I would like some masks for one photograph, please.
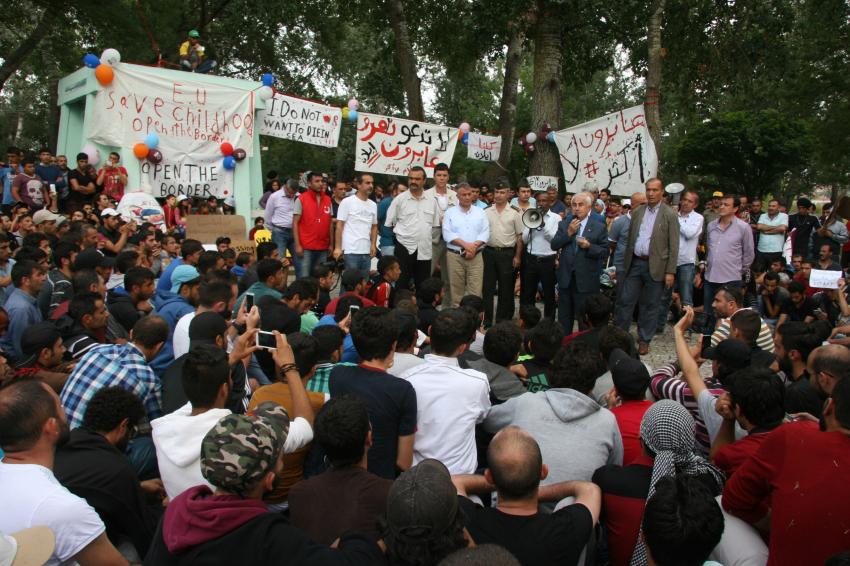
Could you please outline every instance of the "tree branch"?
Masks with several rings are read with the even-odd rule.
[[[0,92],[6,82],[20,67],[26,60],[54,24],[59,11],[53,2],[48,2],[44,9],[40,19],[35,27],[5,59],[0,67]]]

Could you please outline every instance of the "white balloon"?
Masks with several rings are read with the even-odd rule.
[[[464,133],[468,133],[470,130],[470,124],[466,122],[460,123],[459,130]]]
[[[121,62],[121,58],[120,54],[115,48],[106,48],[103,52],[100,58],[101,62],[111,66],[114,66]]]
[[[272,98],[274,94],[272,87],[265,86],[258,88],[258,95],[260,99],[264,100],[268,100]]]
[[[529,132],[526,136],[526,141],[528,144],[532,144],[536,142],[537,138],[537,134],[533,132]]]
[[[99,163],[100,157],[99,151],[93,144],[89,143],[82,148],[81,153],[85,153],[88,157],[88,164],[95,166]]]

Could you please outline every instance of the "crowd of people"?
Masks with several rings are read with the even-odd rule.
[[[283,181],[271,172],[254,228],[255,254],[235,253],[226,237],[205,243],[186,236],[184,217],[199,212],[189,199],[171,195],[163,204],[167,230],[124,221],[114,208],[128,184],[115,153],[100,172],[88,170],[81,154],[76,171],[42,151],[38,167],[12,147],[0,176],[5,188],[0,243],[0,451],[0,557],[21,553],[52,565],[191,564],[576,564],[849,564],[850,314],[842,265],[848,230],[835,213],[819,219],[810,200],[800,197],[790,217],[782,203],[715,192],[703,208],[694,190],[671,196],[657,178],[626,200],[594,185],[561,199],[555,187],[534,194],[529,185],[452,183],[448,166],[436,165],[431,188],[422,167],[385,187],[363,172],[350,181],[311,172]],[[670,324],[675,346],[666,364],[647,365],[650,342]],[[838,272],[830,289],[810,285],[813,270]]]

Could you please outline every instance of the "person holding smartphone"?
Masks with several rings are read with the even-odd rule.
[[[120,161],[120,155],[116,152],[110,152],[109,156],[104,166],[98,171],[97,176],[96,184],[103,187],[103,193],[117,203],[122,199],[128,179],[127,171],[124,167],[119,165]]]

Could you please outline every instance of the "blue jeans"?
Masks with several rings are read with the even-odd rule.
[[[679,294],[682,306],[693,306],[693,281],[695,273],[695,264],[685,264],[677,267],[677,271],[674,286]],[[672,299],[673,287],[667,289],[666,287],[663,292],[661,305],[659,310],[658,329],[662,331],[667,321],[667,317]]]
[[[650,277],[648,261],[634,257],[622,286],[621,293],[617,301],[615,317],[616,325],[627,331],[630,327],[635,307],[639,302],[640,310],[638,318],[638,335],[640,341],[649,344],[656,331],[660,301],[664,285],[664,281],[655,281]]]
[[[343,258],[345,269],[355,269],[360,271],[361,273],[368,274],[371,267],[371,258],[370,254],[344,254]]]
[[[299,278],[310,277],[315,266],[327,261],[328,257],[328,250],[312,250],[304,249],[303,256],[297,265],[296,270],[297,275]]]
[[[126,454],[139,479],[143,481],[154,478],[158,476],[158,467],[156,453],[153,441],[151,436],[146,435],[137,437],[131,440],[126,451]]]
[[[283,228],[271,227],[272,237],[272,242],[276,244],[281,259],[286,258],[286,251],[289,250],[292,261],[295,267],[296,274],[300,274],[299,267],[302,258],[298,258],[295,252],[294,240],[291,228]]]

